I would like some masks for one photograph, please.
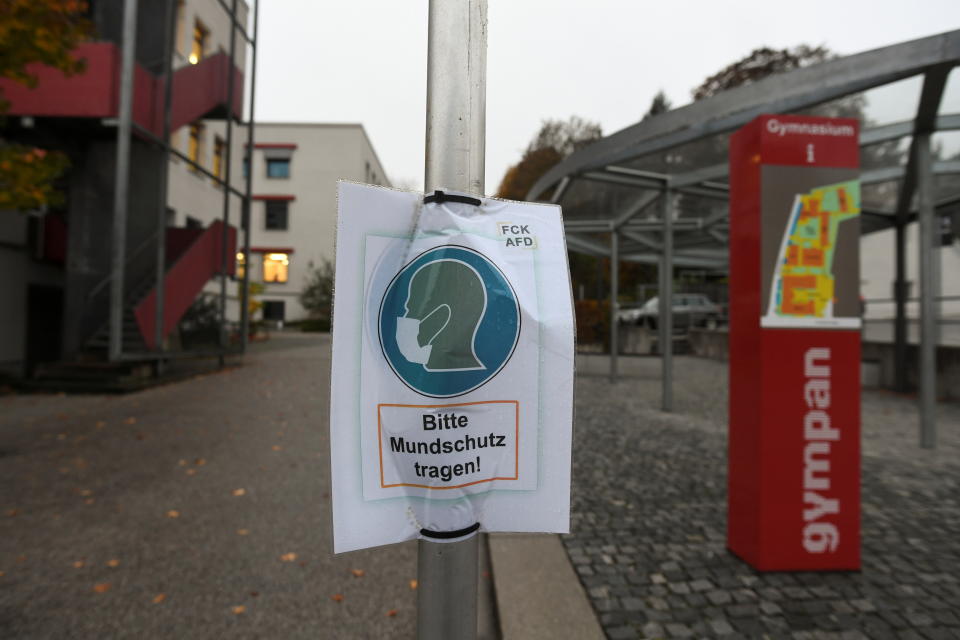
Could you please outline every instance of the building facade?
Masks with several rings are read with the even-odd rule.
[[[263,292],[256,297],[263,303],[262,317],[269,322],[278,323],[305,319],[309,313],[301,306],[300,295],[312,270],[326,261],[333,262],[337,207],[336,182],[341,179],[389,186],[385,172],[363,127],[357,124],[255,123],[255,148],[252,157],[253,198],[250,223],[250,255],[247,259],[239,252],[237,258],[250,272],[250,281],[263,284]]]
[[[119,358],[111,339],[118,335],[109,313],[116,307],[111,289],[116,267],[112,260],[120,75],[122,0],[92,0],[88,11],[99,40],[81,45],[77,53],[87,59],[87,71],[71,78],[41,67],[36,90],[0,80],[0,89],[10,105],[3,138],[67,153],[72,166],[60,181],[66,204],[45,211],[0,213],[0,376],[34,376],[50,362],[157,361],[192,349],[181,336],[193,310],[205,301],[208,323],[214,309],[213,347],[224,353],[238,344],[243,270],[259,291],[255,298],[264,304],[257,315],[277,324],[306,318],[299,298],[312,267],[333,259],[337,179],[387,184],[386,174],[361,124],[255,123],[253,148],[248,150],[249,126],[243,119],[244,74],[253,47],[246,3],[238,1],[235,15],[219,0],[141,0],[138,6],[129,175],[123,251],[122,339]],[[248,168],[250,172],[249,221],[244,220]],[[169,109],[164,89],[168,63],[171,70]],[[164,145],[165,121],[170,123],[169,152]],[[173,42],[166,42],[163,33],[173,33]],[[240,249],[249,243],[249,257]]]

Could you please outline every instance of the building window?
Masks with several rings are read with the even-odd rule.
[[[192,43],[190,53],[188,59],[191,64],[197,64],[203,58],[209,31],[198,19],[195,24]]]
[[[289,256],[285,253],[268,253],[264,255],[263,264],[263,281],[269,283],[286,283],[288,276]]]
[[[267,200],[265,203],[265,228],[268,230],[288,230],[288,210],[289,202],[285,200]]]
[[[285,318],[285,301],[281,300],[265,300],[263,303],[263,320],[283,322]]]
[[[196,123],[190,125],[189,132],[188,159],[196,165],[191,166],[191,170],[195,172],[200,171],[197,165],[201,165],[201,160],[203,141],[203,125]]]
[[[214,142],[213,169],[213,174],[218,178],[222,178],[223,162],[225,147],[225,143],[223,139],[216,135]]]
[[[249,173],[250,159],[249,155],[243,158],[242,163],[242,174],[243,178],[247,178]]]
[[[290,158],[268,158],[266,162],[267,174],[267,178],[290,178]]]
[[[237,280],[241,280],[244,278],[244,274],[246,266],[245,256],[243,252],[236,252],[236,258],[235,277]]]

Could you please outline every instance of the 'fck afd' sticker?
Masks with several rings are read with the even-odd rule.
[[[408,387],[423,395],[434,397],[450,397],[462,395],[478,388],[496,375],[509,360],[516,347],[520,333],[520,312],[516,294],[504,275],[489,259],[474,250],[462,246],[448,245],[429,249],[407,264],[393,279],[387,288],[380,306],[378,327],[381,349],[392,370]]]

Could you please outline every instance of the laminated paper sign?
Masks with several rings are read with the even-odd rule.
[[[452,533],[479,524],[483,531],[568,532],[574,341],[573,309],[561,212],[558,206],[479,198],[479,204],[443,199],[425,204],[423,195],[341,181],[339,188],[330,429],[335,551],[340,552],[415,539],[421,530]]]

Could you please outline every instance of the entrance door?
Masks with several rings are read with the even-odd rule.
[[[38,364],[61,359],[62,341],[63,287],[58,286],[29,284],[27,291],[27,318],[25,364],[27,376],[32,376]]]
[[[282,328],[285,317],[285,301],[281,300],[267,300],[263,302],[263,316],[264,320],[273,324],[278,328]]]

